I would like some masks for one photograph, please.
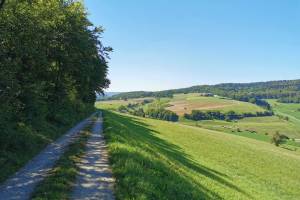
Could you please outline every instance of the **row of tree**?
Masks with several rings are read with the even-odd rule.
[[[111,48],[104,47],[100,40],[103,29],[99,27],[94,27],[87,17],[87,13],[81,1],[73,0],[7,0],[0,11],[0,130],[0,161],[6,160],[1,156],[10,155],[18,150],[28,152],[38,145],[33,138],[43,138],[47,133],[53,137],[58,134],[56,128],[67,127],[93,110],[96,96],[95,92],[101,93],[109,84],[107,77],[107,56]]]
[[[146,113],[146,117],[147,115],[148,117],[157,119],[169,121],[176,122],[178,121],[179,117],[177,114],[171,111],[163,109],[148,109]]]
[[[283,97],[278,99],[278,102],[285,103],[300,103],[300,95],[298,96],[293,96]]]
[[[248,117],[253,117],[272,116],[274,113],[271,111],[260,112],[252,113],[247,113],[239,114],[233,111],[225,112],[227,113],[222,113],[219,111],[204,111],[194,110],[190,113],[192,114],[186,114],[183,116],[187,119],[198,121],[203,120],[225,120],[229,121],[233,120],[237,120]]]
[[[270,110],[271,110],[271,105],[266,101],[262,99],[257,98],[257,97],[241,96],[233,96],[232,98],[239,101],[249,102],[250,103],[255,104],[265,109]]]
[[[178,121],[179,117],[177,114],[171,111],[163,109],[164,108],[150,108],[145,111],[144,110],[143,108],[139,107],[139,104],[128,104],[127,106],[121,105],[118,109],[118,111],[124,113],[128,113],[136,116],[145,117],[163,120],[167,121],[171,121],[175,122]]]
[[[115,95],[111,96],[113,97],[108,98],[108,100],[120,100],[118,99],[125,100],[137,98],[153,97],[156,98],[173,98],[173,93],[168,91],[155,92],[139,91],[136,91],[132,92],[128,92],[122,93]]]

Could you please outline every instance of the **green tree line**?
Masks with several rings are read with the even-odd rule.
[[[149,108],[144,111],[144,109],[140,106],[142,105],[138,103],[136,104],[129,104],[126,106],[123,105],[119,106],[118,111],[124,113],[128,113],[136,116],[145,117],[151,118],[158,119],[162,120],[175,122],[179,120],[179,116],[174,112],[167,110],[161,107],[162,108]]]
[[[101,93],[110,84],[106,76],[108,68],[107,63],[108,54],[112,48],[103,46],[100,40],[103,29],[99,27],[95,27],[87,18],[86,10],[80,1],[66,0],[6,0],[0,12],[0,123],[0,166],[7,165],[19,166],[18,152],[32,152],[32,154],[50,139],[57,137],[64,130],[93,110],[96,96],[95,92]]]
[[[190,114],[186,114],[183,116],[187,119],[198,121],[203,120],[228,120],[226,121],[234,120],[238,120],[243,118],[252,117],[273,116],[271,115],[275,114],[271,111],[268,111],[252,113],[247,113],[239,114],[233,111],[229,111],[225,113],[219,112],[221,111],[206,111],[192,110],[192,113]]]
[[[296,96],[294,96],[282,97],[278,99],[278,102],[285,103],[300,103],[300,95]]]
[[[168,121],[177,122],[179,118],[179,116],[174,112],[164,109],[148,109],[146,112],[146,116],[150,118],[158,119]]]

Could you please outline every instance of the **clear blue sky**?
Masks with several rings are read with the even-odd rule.
[[[111,54],[109,77],[112,83],[109,91],[159,90],[184,87],[201,84],[211,84],[229,82],[247,82],[286,79],[295,79],[300,78],[300,0],[294,0],[125,0],[84,0],[88,10],[90,19],[94,24],[103,26],[106,30],[103,36],[103,43],[113,47],[115,52]]]

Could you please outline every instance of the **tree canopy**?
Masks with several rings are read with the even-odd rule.
[[[113,49],[102,45],[100,38],[103,31],[103,27],[95,27],[87,18],[86,10],[80,1],[70,0],[6,0],[4,5],[0,11],[0,123],[1,130],[0,137],[0,152],[11,151],[19,144],[15,140],[22,131],[17,131],[20,125],[31,133],[35,132],[44,134],[44,124],[50,124],[55,127],[63,127],[69,125],[93,109],[96,97],[95,92],[101,93],[110,83],[107,77],[108,64],[107,66],[108,53]],[[12,140],[12,135],[16,136]]]
[[[0,65],[1,69],[0,76],[1,113],[7,112],[6,116],[18,114],[18,118],[22,117],[31,119],[38,116],[45,115],[48,117],[54,117],[56,111],[64,106],[78,108],[86,104],[93,104],[95,100],[95,92],[101,92],[109,85],[109,81],[106,77],[107,71],[107,62],[105,58],[110,49],[103,46],[99,39],[103,29],[100,27],[94,27],[88,19],[83,5],[79,1],[35,0],[11,0],[6,2],[5,6],[0,13],[0,58],[1,60]]]

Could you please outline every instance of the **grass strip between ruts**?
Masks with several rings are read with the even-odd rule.
[[[38,186],[32,195],[32,199],[36,200],[47,199],[68,199],[77,175],[78,171],[76,164],[85,151],[85,147],[90,134],[91,134],[91,130],[93,123],[89,124],[84,130],[82,130],[78,137],[68,148],[62,156],[57,162],[55,166],[47,178],[44,179]]]

